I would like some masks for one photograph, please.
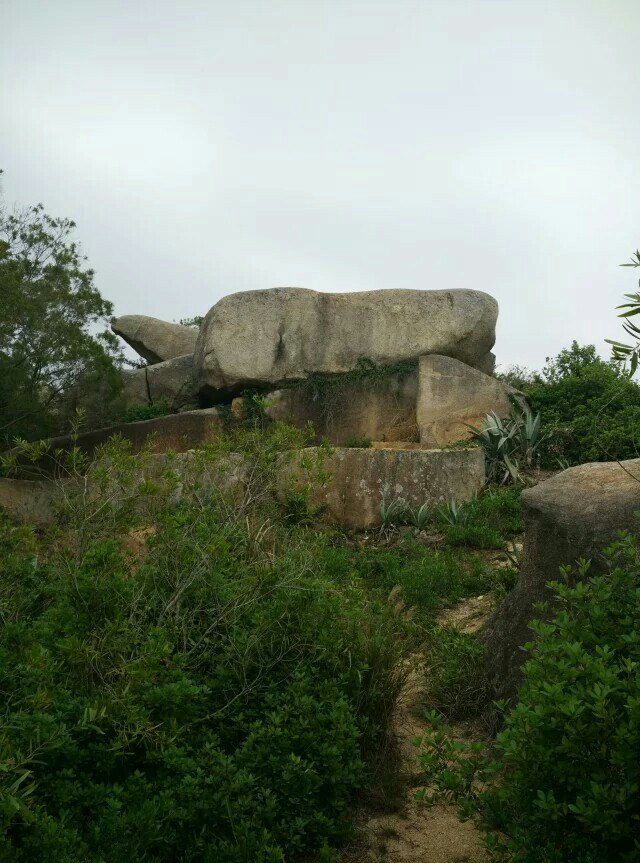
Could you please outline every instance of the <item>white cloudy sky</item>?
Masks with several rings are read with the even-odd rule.
[[[142,313],[169,319],[204,313],[221,295],[242,290],[293,284],[326,291],[396,288],[478,288],[496,295],[501,305],[497,347],[499,363],[538,366],[574,338],[599,344],[619,332],[613,309],[623,292],[636,289],[633,271],[617,267],[640,243],[640,2],[633,0],[183,0],[0,0],[0,159],[5,199],[23,204],[42,201],[51,213],[73,217],[103,294],[114,301],[117,314]]]

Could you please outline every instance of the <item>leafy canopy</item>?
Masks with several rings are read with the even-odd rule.
[[[119,384],[117,339],[108,331],[96,332],[100,324],[105,324],[112,313],[112,304],[104,299],[94,284],[94,271],[86,266],[86,260],[72,236],[75,224],[72,220],[48,216],[39,203],[23,211],[10,213],[0,206],[0,374],[0,443],[5,445],[17,436],[35,437],[62,430],[70,413],[77,407],[83,406],[98,419],[106,400],[117,392]]]

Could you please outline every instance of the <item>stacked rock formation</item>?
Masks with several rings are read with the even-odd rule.
[[[447,291],[392,290],[337,294],[325,294],[300,288],[278,288],[232,294],[221,299],[206,315],[199,330],[136,315],[115,319],[111,327],[149,363],[148,367],[128,373],[125,393],[130,404],[152,404],[164,398],[175,412],[227,402],[251,387],[271,394],[273,416],[301,424],[311,420],[320,434],[339,444],[350,436],[366,435],[380,441],[412,440],[434,448],[468,436],[467,423],[479,422],[491,409],[504,416],[511,409],[508,389],[491,377],[494,365],[493,347],[498,310],[497,302],[487,293],[467,289]],[[388,387],[378,388],[375,395],[356,385],[344,392],[344,410],[335,411],[331,423],[320,405],[302,391],[287,388],[313,374],[337,375],[354,370],[363,359],[380,367],[414,360],[416,368],[406,379],[389,378]]]

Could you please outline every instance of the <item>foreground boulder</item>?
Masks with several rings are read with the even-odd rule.
[[[435,291],[389,290],[338,294],[320,293],[300,288],[277,288],[232,294],[221,299],[208,313],[201,327],[195,351],[196,374],[201,393],[213,400],[252,386],[264,388],[286,381],[305,378],[312,372],[339,373],[352,370],[362,358],[383,365],[417,358],[423,354],[434,353],[452,356],[472,366],[487,367],[489,352],[494,343],[498,306],[496,301],[486,293],[470,290]]]
[[[419,364],[417,411],[417,421],[420,432],[420,440],[423,445],[433,447],[444,446],[460,440],[468,439],[473,435],[469,425],[480,426],[488,413],[493,412],[502,417],[508,416],[513,410],[511,399],[519,395],[517,391],[485,373],[448,356],[434,355],[421,357]]]
[[[527,657],[521,647],[534,637],[528,624],[536,615],[534,605],[549,598],[548,581],[558,579],[560,566],[574,563],[580,557],[592,560],[590,575],[603,569],[602,549],[614,539],[618,530],[627,530],[640,536],[640,521],[635,513],[640,509],[640,458],[629,461],[587,464],[568,469],[522,493],[521,499],[525,528],[525,542],[522,568],[516,584],[490,620],[486,629],[487,663],[489,676],[495,696],[499,698],[514,698],[522,678],[521,667]]]
[[[197,329],[167,322],[151,317],[140,315],[125,315],[113,320],[111,324],[112,331],[124,339],[144,360],[151,364],[159,363],[188,354],[193,354],[198,334]]]

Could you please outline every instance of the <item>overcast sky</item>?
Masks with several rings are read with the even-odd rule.
[[[479,288],[496,296],[501,307],[496,350],[501,367],[516,363],[537,367],[573,339],[599,344],[620,332],[613,309],[623,293],[637,289],[633,271],[617,267],[640,243],[640,0],[272,0],[122,0],[0,0],[0,161],[5,199],[22,204],[42,201],[51,214],[73,217],[102,294],[114,302],[117,314],[140,313],[173,320],[206,312],[223,294],[291,284],[328,292],[394,288]]]

